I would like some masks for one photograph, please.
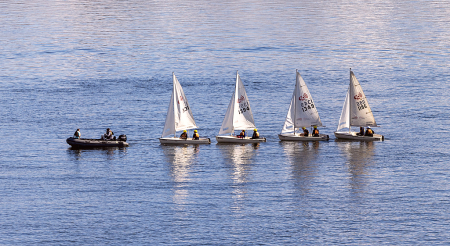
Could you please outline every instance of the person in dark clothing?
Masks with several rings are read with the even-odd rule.
[[[371,126],[369,126],[366,131],[365,134],[365,136],[368,136],[373,137],[374,131],[369,127]]]
[[[74,134],[73,138],[77,138],[77,139],[81,138],[80,128],[79,130],[78,128]]]
[[[103,136],[102,134],[102,139],[105,140],[112,140],[113,138],[114,133],[109,129],[111,128],[107,128],[106,132]]]
[[[252,139],[256,139],[259,138],[259,134],[257,130],[258,129],[254,129],[253,136],[252,134]]]
[[[180,134],[180,139],[187,139],[188,135],[187,137],[187,132],[185,129],[181,135]]]
[[[303,131],[303,136],[308,137],[309,136],[309,132],[307,128],[306,127],[302,127]]]
[[[357,132],[357,135],[362,136],[364,136],[365,132],[364,134],[364,127],[360,127],[360,130],[358,134]]]
[[[314,129],[312,135],[314,137],[319,137],[320,136],[319,133],[319,129],[318,131],[317,126],[314,126]]]
[[[195,140],[199,140],[199,135],[197,130],[194,130],[194,133],[192,138]]]

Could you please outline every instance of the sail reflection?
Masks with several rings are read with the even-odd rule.
[[[232,145],[221,144],[216,146],[221,150],[223,156],[224,156],[226,168],[229,170],[229,174],[232,181],[232,187],[233,189],[232,196],[235,203],[233,208],[238,210],[242,207],[240,201],[246,197],[247,191],[246,185],[249,181],[253,159],[259,147],[259,143],[251,144],[252,145],[246,144],[240,145],[230,144]]]
[[[163,151],[169,163],[170,175],[172,179],[174,195],[173,196],[173,202],[176,204],[184,204],[186,199],[188,196],[188,191],[189,173],[194,159],[199,151],[199,145],[189,146],[166,146],[162,145]]]
[[[364,189],[367,183],[367,179],[370,174],[368,171],[370,167],[374,165],[374,160],[373,159],[375,147],[375,143],[371,141],[365,142],[360,142],[348,141],[342,142],[338,141],[337,143],[338,147],[342,150],[347,159],[348,163],[348,169],[350,176],[350,186],[353,192],[358,193],[364,192]]]
[[[310,192],[310,186],[313,179],[316,175],[317,169],[317,165],[315,162],[319,153],[320,141],[306,142],[301,141],[297,142],[292,142],[282,141],[280,143],[286,156],[289,161],[293,180],[296,188],[300,195],[304,195]]]

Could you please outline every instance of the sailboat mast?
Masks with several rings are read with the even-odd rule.
[[[349,134],[351,131],[351,112],[350,103],[351,105],[350,100],[351,100],[349,97],[348,110],[349,108],[348,113],[349,111],[348,115],[349,129]],[[349,95],[352,95],[350,89],[351,91],[351,75],[352,71],[351,73],[351,68],[350,68],[349,89],[348,88],[349,92]]]
[[[173,108],[173,113],[174,117],[173,118],[175,121],[174,128],[175,126],[174,136],[176,139],[176,112],[175,108],[177,99],[175,95],[176,90],[175,83],[175,75],[173,71],[173,90],[172,94],[173,102],[172,100]]]
[[[296,115],[297,109],[296,111],[297,99],[297,93],[296,93],[298,89],[297,86],[298,82],[297,84],[298,75],[298,71],[296,68],[296,82],[295,86],[294,101],[294,117],[293,121],[294,129],[294,135],[295,137],[296,130],[295,125]]]

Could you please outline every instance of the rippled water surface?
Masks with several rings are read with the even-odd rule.
[[[450,3],[446,1],[274,1],[39,1],[0,1],[0,113],[0,245],[282,245],[332,245],[336,244],[367,245],[393,244],[402,245],[434,245],[450,243],[449,127],[450,33]],[[295,68],[301,73],[313,97],[325,128],[319,129],[331,137],[329,142],[309,143],[279,142],[277,134],[281,131],[295,83]],[[386,141],[369,143],[337,141],[334,136],[348,85],[350,67],[363,87],[379,127],[374,130],[386,136]],[[237,69],[246,88],[257,127],[268,142],[257,145],[217,145],[214,136],[218,133],[232,93]],[[201,135],[212,138],[212,145],[178,147],[160,145],[158,139],[162,131],[172,88],[171,72],[176,74],[188,99]],[[122,149],[73,150],[65,141],[79,127],[83,137],[98,138],[107,127],[128,136],[130,147]]]

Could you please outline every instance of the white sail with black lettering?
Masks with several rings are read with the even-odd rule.
[[[226,114],[219,132],[219,134],[223,134],[232,133],[236,130],[244,130],[251,129],[255,128],[255,126],[252,112],[251,111],[250,104],[246,93],[245,88],[240,78],[238,72],[236,75],[236,82],[235,89],[228,107]]]
[[[367,127],[367,126],[376,127],[377,125],[366,97],[364,93],[360,84],[351,70],[350,73],[350,87],[349,100],[350,122],[350,126]]]
[[[176,135],[176,131],[192,129],[197,128],[193,115],[189,106],[188,101],[179,82],[173,73],[173,89],[168,111],[167,113],[165,125],[162,135],[164,137],[172,134]]]
[[[303,79],[298,71],[296,71],[296,83],[291,102],[282,131],[282,133],[294,132],[294,130],[300,128],[304,127],[319,126],[323,126],[319,116],[318,112],[311,95]]]

